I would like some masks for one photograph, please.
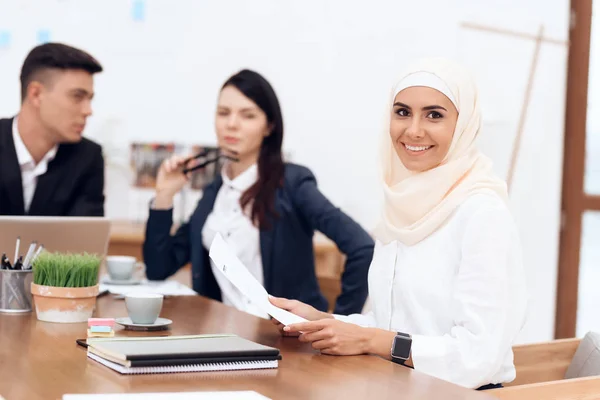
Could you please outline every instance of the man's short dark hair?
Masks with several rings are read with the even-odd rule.
[[[97,60],[89,54],[79,49],[60,43],[47,43],[38,46],[31,50],[27,56],[22,67],[20,78],[22,100],[25,100],[28,85],[33,81],[43,79],[43,74],[51,70],[83,70],[91,74],[102,72],[103,68]]]

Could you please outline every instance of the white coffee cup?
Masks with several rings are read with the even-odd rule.
[[[107,271],[109,275],[112,280],[128,280],[132,279],[134,273],[137,269],[141,267],[141,263],[138,263],[135,257],[129,256],[106,256],[106,265]]]
[[[125,296],[125,302],[128,314],[133,323],[138,324],[153,324],[157,319],[163,306],[163,295],[149,293],[147,294],[141,293],[139,294],[129,294]]]

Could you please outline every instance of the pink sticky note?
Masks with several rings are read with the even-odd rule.
[[[114,318],[89,318],[88,321],[88,326],[110,326],[110,327],[114,326],[115,321]]]

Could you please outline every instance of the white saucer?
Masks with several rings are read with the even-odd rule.
[[[125,329],[143,331],[148,331],[161,330],[168,329],[169,324],[172,324],[172,320],[158,317],[154,324],[137,324],[133,323],[129,317],[122,317],[120,318],[116,318],[115,322],[125,327]]]
[[[126,280],[114,280],[109,277],[106,277],[100,281],[102,284],[113,285],[137,285],[142,283],[142,280],[138,278],[133,278]]]

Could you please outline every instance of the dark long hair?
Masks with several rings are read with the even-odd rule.
[[[258,178],[256,183],[243,193],[240,199],[240,204],[243,209],[252,202],[251,221],[262,229],[270,229],[271,225],[270,220],[278,217],[275,207],[275,194],[277,189],[283,185],[284,167],[281,150],[283,138],[283,119],[278,99],[273,88],[265,78],[256,72],[244,69],[232,76],[223,84],[222,89],[229,85],[233,86],[256,104],[266,115],[270,130],[270,134],[263,139],[258,160]]]

